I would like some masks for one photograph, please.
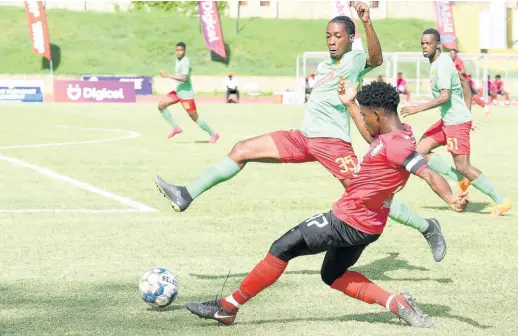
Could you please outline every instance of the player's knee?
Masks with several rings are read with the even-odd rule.
[[[333,269],[329,267],[322,267],[321,272],[320,271],[322,281],[329,286],[332,286],[333,283],[345,273],[345,271],[341,270]]]
[[[229,156],[233,159],[238,162],[245,162],[249,158],[251,153],[251,149],[247,142],[248,141],[241,141],[237,143],[236,143],[232,149]]]
[[[168,105],[166,101],[165,100],[161,100],[158,104],[158,106],[157,106],[160,111],[166,108],[167,108]]]
[[[464,176],[470,175],[469,174],[470,170],[470,166],[471,166],[469,162],[457,162],[455,163],[456,169],[457,171]]]
[[[286,262],[287,262],[291,259],[290,246],[286,244],[283,238],[281,238],[277,240],[270,246],[269,253],[278,258]]]

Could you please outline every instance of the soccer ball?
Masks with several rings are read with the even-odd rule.
[[[178,283],[174,275],[173,275],[163,268],[152,268],[141,277],[139,285],[139,289],[142,299],[147,303],[156,308],[164,308],[171,304],[175,299],[178,293]]]

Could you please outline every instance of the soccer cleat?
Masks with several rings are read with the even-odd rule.
[[[180,128],[182,127],[177,126],[175,127],[174,127],[172,131],[169,133],[168,138],[172,138],[173,137],[177,134],[181,133],[184,131]]]
[[[428,228],[423,234],[429,245],[433,255],[434,261],[438,262],[442,261],[446,253],[446,242],[444,237],[442,233],[440,224],[438,220],[434,218],[426,219],[429,224]]]
[[[459,189],[463,192],[466,192],[471,184],[471,182],[468,178],[464,177],[463,177],[461,181],[458,182]]]
[[[427,317],[417,305],[414,299],[410,293],[403,293],[398,297],[402,297],[405,301],[407,305],[405,305],[398,301],[396,301],[397,305],[397,316],[408,324],[413,327],[424,328],[434,328],[434,322]]]
[[[495,205],[492,209],[491,214],[493,216],[500,216],[504,214],[506,212],[511,209],[512,205],[511,200],[509,199],[507,199],[503,202],[505,203]]]
[[[190,205],[193,200],[186,188],[182,186],[178,186],[169,184],[160,177],[156,175],[155,182],[159,191],[163,194],[163,196],[169,199],[171,205],[175,211],[180,212],[184,211]]]
[[[215,320],[223,324],[227,325],[231,325],[234,321],[237,314],[237,310],[230,312],[226,311],[221,307],[220,300],[211,301],[200,303],[187,303],[186,308],[192,313],[202,318]]]
[[[211,137],[209,142],[212,144],[216,143],[218,140],[220,136],[219,135],[216,131]]]

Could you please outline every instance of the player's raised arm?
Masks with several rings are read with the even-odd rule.
[[[419,177],[426,181],[433,191],[440,197],[449,205],[451,209],[457,212],[463,212],[468,204],[469,202],[467,195],[467,191],[457,196],[454,195],[449,185],[445,179],[439,174],[435,172],[431,169],[429,167],[425,167],[417,174]]]
[[[365,140],[370,144],[374,139],[369,133],[365,127],[363,119],[360,112],[359,107],[356,102],[356,96],[358,89],[359,82],[358,84],[357,82],[353,88],[348,87],[346,80],[340,76],[338,93],[341,101],[349,112],[360,133]]]
[[[370,18],[370,11],[368,5],[363,2],[359,1],[353,1],[352,4],[356,11],[365,28],[367,42],[368,52],[368,57],[366,62],[368,67],[376,67],[382,65],[383,61],[383,56],[380,42],[374,29],[372,22]]]

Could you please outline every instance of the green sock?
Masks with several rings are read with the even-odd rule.
[[[462,175],[453,167],[441,158],[439,155],[435,154],[431,154],[431,156],[429,160],[428,159],[428,164],[432,170],[436,172],[449,177],[454,180],[458,182],[462,180],[463,179],[463,175]]]
[[[407,206],[394,199],[393,198],[390,210],[389,217],[393,220],[399,223],[413,228],[423,233],[428,229],[429,225],[428,221],[424,218],[410,210]]]
[[[494,200],[496,204],[500,204],[504,203],[505,199],[504,198],[495,188],[490,181],[487,176],[482,173],[481,174],[477,179],[473,180],[471,184],[476,188],[493,199]]]
[[[210,167],[198,177],[198,179],[193,182],[186,187],[192,199],[194,199],[207,190],[218,184],[227,180],[231,178],[237,174],[241,170],[237,163],[227,156],[225,156],[221,161]]]
[[[202,119],[200,118],[198,118],[196,122],[196,123],[200,128],[204,130],[212,136],[214,133],[213,129]]]
[[[172,116],[170,112],[167,108],[164,109],[159,111],[164,119],[174,128],[174,127],[178,127],[178,125]]]

